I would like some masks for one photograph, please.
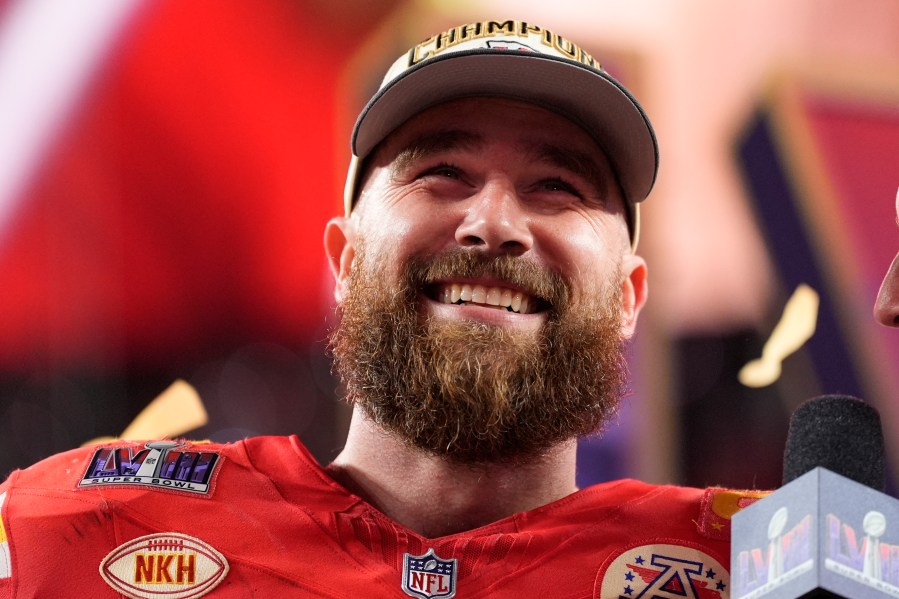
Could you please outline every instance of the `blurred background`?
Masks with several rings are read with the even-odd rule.
[[[644,208],[640,251],[650,263],[650,300],[630,352],[632,387],[617,421],[580,445],[580,484],[625,476],[660,482],[752,488],[778,487],[789,415],[800,402],[823,393],[856,394],[878,407],[884,421],[891,479],[899,466],[899,332],[876,326],[870,313],[881,278],[899,245],[894,202],[899,177],[899,3],[893,0],[635,0],[430,2],[407,0],[87,0],[0,0],[0,475],[96,437],[121,433],[144,406],[179,377],[200,391],[210,422],[189,436],[224,441],[260,434],[298,434],[322,463],[341,448],[348,418],[324,345],[333,314],[331,282],[321,247],[323,225],[340,210],[352,124],[388,64],[412,44],[449,27],[480,20],[522,19],[555,31],[583,46],[637,94],[653,121],[662,147],[658,185]],[[784,358],[781,376],[751,388],[738,380],[742,367],[758,357],[801,284],[818,292],[819,305],[802,304],[799,319],[817,326],[813,336]]]

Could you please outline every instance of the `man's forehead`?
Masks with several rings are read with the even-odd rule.
[[[485,97],[458,100],[441,104],[419,114],[405,122],[386,139],[382,146],[391,146],[392,154],[407,151],[429,153],[456,150],[479,150],[498,137],[504,137],[516,144],[518,150],[536,159],[573,167],[572,158],[582,165],[607,166],[610,162],[598,142],[577,124],[566,117],[533,104],[513,100]],[[486,116],[491,110],[511,120],[514,113],[531,114],[525,118],[530,126],[524,127],[504,122],[496,127],[496,119]],[[489,135],[483,132],[489,129]]]

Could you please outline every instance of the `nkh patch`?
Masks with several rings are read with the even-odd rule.
[[[7,494],[5,492],[0,495],[0,579],[7,578],[11,578],[12,574],[12,566],[8,539],[3,518],[3,510]]]
[[[612,559],[604,570],[600,570],[594,590],[594,599],[652,597],[676,597],[684,599],[725,599],[729,597],[730,575],[722,564],[699,549],[688,545],[652,544],[628,549]]]
[[[201,597],[217,586],[225,578],[230,568],[225,557],[207,543],[197,538],[175,532],[168,532],[143,536],[127,542],[110,552],[102,561],[99,568],[101,576],[116,591],[132,599],[151,599],[155,598],[190,599]]]
[[[191,443],[172,441],[151,441],[142,446],[134,444],[97,448],[86,471],[77,486],[81,489],[105,485],[138,486],[211,495],[214,478],[220,459],[219,453],[214,451],[196,451]]]
[[[457,559],[442,559],[436,555],[432,547],[427,553],[419,556],[413,556],[408,553],[404,553],[404,560],[402,580],[402,590],[408,595],[421,599],[449,599],[456,595]]]

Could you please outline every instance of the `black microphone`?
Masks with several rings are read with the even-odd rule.
[[[884,494],[884,446],[879,414],[872,406],[855,397],[830,395],[807,401],[792,414],[784,457],[784,487],[733,515],[731,532],[731,599],[793,599],[797,597],[899,598],[899,501]]]
[[[799,406],[791,416],[783,462],[783,485],[819,466],[869,487],[882,491],[885,487],[883,434],[878,411],[862,400],[850,396],[828,395],[810,400]]]

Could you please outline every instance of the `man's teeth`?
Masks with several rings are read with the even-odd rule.
[[[444,303],[454,304],[463,303],[472,303],[493,306],[524,314],[531,313],[533,301],[524,293],[501,287],[487,287],[482,285],[462,284],[443,285],[439,295]]]

